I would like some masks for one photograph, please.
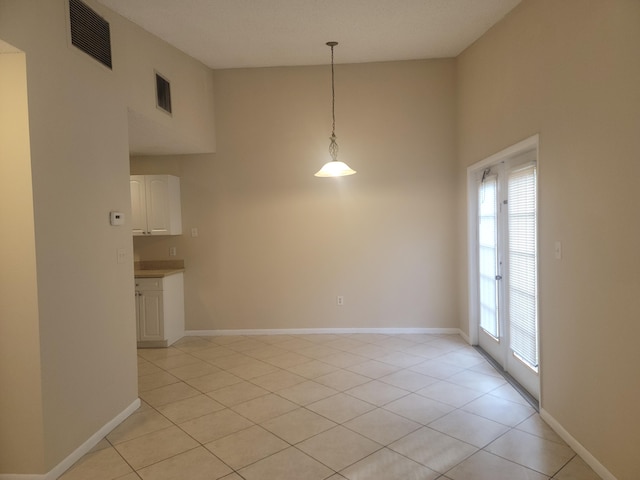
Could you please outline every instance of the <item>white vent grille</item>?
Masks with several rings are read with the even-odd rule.
[[[102,17],[80,0],[69,0],[71,38],[72,44],[97,60],[104,65],[111,69],[112,65],[110,38],[110,27],[108,22]]]

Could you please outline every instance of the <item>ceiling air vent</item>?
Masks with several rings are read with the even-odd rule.
[[[110,27],[108,22],[102,17],[80,0],[69,0],[71,38],[72,44],[97,60],[104,65],[111,69],[112,65],[110,37]]]

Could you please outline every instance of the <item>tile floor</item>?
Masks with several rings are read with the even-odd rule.
[[[143,405],[60,478],[64,480],[217,480],[396,480],[546,480],[594,480],[600,478],[544,423],[536,412],[477,352],[456,335],[315,334],[303,335],[186,337],[167,349],[139,349],[139,390]]]

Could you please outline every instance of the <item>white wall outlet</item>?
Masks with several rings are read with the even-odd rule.
[[[176,256],[177,254],[177,248],[175,247],[170,247],[169,250],[169,256]]]
[[[339,306],[343,306],[344,304],[344,297],[342,296],[337,296],[337,305]]]
[[[126,259],[126,249],[122,248],[118,248],[117,251],[117,262],[118,264],[122,264],[125,263]]]
[[[199,234],[198,229],[197,227],[192,227],[191,230],[191,237],[198,237]]]

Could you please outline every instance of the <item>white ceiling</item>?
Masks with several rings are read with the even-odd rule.
[[[328,64],[331,56],[326,41],[339,41],[335,51],[335,63],[349,63],[454,57],[471,44],[522,0],[98,0],[103,4],[214,69],[231,68]]]

